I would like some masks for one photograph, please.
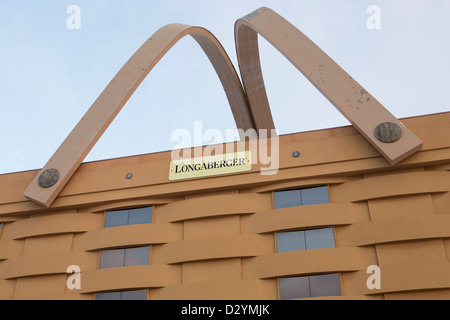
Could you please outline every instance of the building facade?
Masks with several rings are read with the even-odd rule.
[[[193,178],[170,180],[171,151],[82,164],[49,209],[24,198],[23,191],[39,170],[0,175],[0,299],[153,299],[157,300],[214,299],[271,300],[304,298],[325,299],[450,299],[450,112],[403,119],[403,123],[423,141],[423,149],[398,164],[391,166],[352,126],[279,136],[279,171],[273,175],[261,175],[261,164],[253,165],[248,171]]]
[[[0,175],[0,299],[149,300],[410,299],[450,299],[450,112],[398,120],[300,31],[270,9],[261,8],[237,21],[235,31],[242,83],[225,52],[216,39],[205,29],[176,24],[161,28],[139,49],[110,83],[43,169]],[[223,85],[238,129],[255,134],[238,142],[183,150],[181,160],[171,151],[86,163],[82,161],[139,85],[165,53],[180,39],[190,34],[207,54]],[[274,125],[263,82],[257,43],[258,34],[263,36],[289,59],[350,122],[352,126],[278,136],[272,133]]]

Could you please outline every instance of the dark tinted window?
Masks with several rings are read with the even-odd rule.
[[[147,290],[140,290],[136,291],[130,291],[122,292],[121,295],[121,300],[146,300],[147,296]]]
[[[147,207],[145,208],[141,208],[129,210],[129,219],[128,223],[129,225],[138,224],[145,224],[152,223],[152,216],[153,208],[151,207]]]
[[[106,212],[105,223],[105,228],[127,225],[128,225],[128,215],[129,210],[124,210],[120,211],[116,211]]]
[[[289,207],[300,206],[302,205],[301,192],[300,190],[291,190],[287,191],[275,192],[274,195],[275,209],[279,209]]]
[[[301,250],[306,250],[306,245],[305,232],[303,231],[299,231],[297,232],[283,232],[277,233],[277,240],[278,252],[285,252]]]
[[[309,230],[305,231],[306,243],[306,249],[310,250],[312,249],[331,248],[335,247],[334,235],[333,228],[328,228],[324,229]]]
[[[119,292],[109,292],[107,293],[97,293],[96,296],[96,300],[121,300],[121,293]]]
[[[299,277],[283,278],[280,279],[280,296],[282,300],[308,298],[314,297],[337,296],[341,296],[341,291],[339,274],[327,274],[325,275],[320,275]]]
[[[304,231],[286,232],[277,232],[277,246],[278,252],[285,252],[301,250],[306,250],[328,248],[335,248],[334,235],[333,228],[325,228],[327,229],[308,230]]]
[[[103,250],[101,253],[100,264],[99,269],[111,268],[122,267],[127,266],[148,265],[149,263],[150,247],[148,246],[147,247],[129,248],[124,249],[108,250]]]
[[[105,250],[101,252],[100,263],[99,269],[111,268],[120,267],[124,266],[125,249],[118,249],[116,250]]]
[[[302,189],[274,192],[274,197],[275,209],[307,205],[322,204],[329,203],[328,186],[322,186],[324,187],[319,187]]]
[[[126,266],[148,265],[149,261],[150,247],[145,247],[131,248],[125,249],[125,255],[124,266]]]
[[[292,278],[280,278],[280,292],[282,300],[293,299],[308,298],[310,297],[309,284],[309,277],[294,277]]]
[[[310,276],[309,279],[310,283],[311,297],[335,296],[340,296],[341,292],[339,274],[327,274],[329,275],[324,275]]]
[[[324,186],[322,187],[310,188],[301,190],[302,200],[302,205],[307,205],[322,204],[329,203],[328,187]]]
[[[113,211],[107,211],[105,219],[105,228],[115,227],[120,226],[128,225],[143,224],[152,223],[153,207],[144,207],[146,208],[129,209],[125,210]]]
[[[137,290],[135,291],[114,292],[104,293],[97,293],[96,296],[96,300],[146,300],[147,298],[147,290]]]

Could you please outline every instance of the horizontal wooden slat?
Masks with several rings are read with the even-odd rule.
[[[67,273],[67,268],[72,265],[78,265],[83,270],[88,270],[93,268],[92,261],[97,261],[98,253],[72,252],[72,253],[48,255],[46,256],[24,256],[4,261],[2,267],[2,272],[5,279],[13,279],[32,276],[46,275],[59,274],[63,274]]]
[[[365,272],[367,270],[356,272],[351,276],[354,278],[354,283],[359,283],[358,288],[354,288],[355,293],[359,288],[359,293],[367,295],[376,295],[390,293],[408,292],[412,293],[415,291],[424,293],[428,290],[445,289],[450,288],[450,263],[447,261],[437,261],[433,262],[426,262],[406,264],[383,266],[380,267],[380,277],[381,289],[375,289],[371,290],[366,287],[366,282],[370,275]]]
[[[22,254],[24,241],[11,240],[3,239],[4,240],[0,240],[0,260],[5,260],[10,258],[14,258],[19,256]]]
[[[243,278],[261,278],[259,279],[292,276],[299,276],[313,274],[346,272],[353,271],[366,270],[368,266],[376,264],[376,258],[372,248],[338,247],[333,248],[295,251],[262,255],[243,262]]]
[[[343,184],[334,186],[332,192],[333,202],[354,202],[380,198],[417,194],[446,192],[450,191],[450,172],[428,171],[422,172],[394,173],[393,174],[356,180],[347,182]]]
[[[366,204],[336,203],[338,204],[326,204],[292,207],[257,213],[249,216],[242,217],[241,222],[241,227],[242,233],[264,233],[306,228],[316,228],[341,225],[348,225],[368,220],[369,218]]]
[[[82,284],[81,293],[88,293],[110,291],[115,291],[136,290],[141,289],[163,287],[177,284],[181,282],[181,266],[153,265],[149,266],[136,266],[104,269],[89,271],[82,273]]]
[[[266,210],[272,207],[272,201],[270,193],[266,195],[258,194],[233,194],[229,195],[221,195],[190,199],[182,201],[175,202],[158,207],[157,212],[159,221],[168,222],[172,222],[203,218],[216,216],[231,215],[248,214]]]
[[[256,279],[252,280],[238,280],[218,281],[203,283],[186,284],[174,286],[170,286],[163,288],[151,290],[151,299],[160,300],[164,300],[168,299],[173,300],[230,300],[230,296],[232,300],[273,300],[277,299],[277,284],[276,280],[261,280]]]
[[[148,224],[123,226],[118,227],[101,229],[88,232],[77,237],[74,249],[79,250],[91,251],[124,247],[141,246],[156,244],[162,244],[175,241],[182,239],[182,225],[163,223],[156,223],[152,224]]]
[[[5,236],[14,239],[20,239],[37,236],[57,234],[85,232],[91,230],[101,227],[103,216],[98,214],[91,214],[87,213],[83,214],[79,213],[65,213],[61,214],[42,216],[17,221],[8,225],[8,227],[5,231]]]
[[[257,256],[264,253],[273,252],[273,235],[232,235],[213,238],[206,238],[186,240],[170,243],[160,246],[154,248],[154,258],[153,263],[158,264],[170,264],[194,261],[243,257],[248,257]]]
[[[342,227],[339,231],[339,241],[342,246],[363,246],[383,243],[387,243],[403,241],[442,238],[450,238],[450,214],[429,214],[431,215],[410,216],[406,217],[380,220],[375,221],[358,223],[347,227]]]

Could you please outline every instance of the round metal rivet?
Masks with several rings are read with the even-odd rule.
[[[295,158],[301,157],[300,156],[300,152],[298,151],[294,151],[296,152],[293,152],[292,156]]]
[[[48,188],[52,186],[57,182],[59,178],[59,174],[58,170],[52,168],[52,169],[45,170],[39,177],[38,182],[39,186],[43,188]]]
[[[398,141],[401,138],[402,134],[402,130],[399,125],[396,124],[391,122],[386,122],[377,126],[374,133],[376,138],[381,142],[390,143]]]
[[[128,173],[126,176],[126,179],[129,179],[127,180],[132,179],[133,175],[132,173]]]

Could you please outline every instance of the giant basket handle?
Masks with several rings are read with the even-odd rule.
[[[102,135],[138,87],[153,68],[170,49],[184,36],[190,35],[199,43],[217,72],[226,94],[238,129],[245,131],[255,128],[241,83],[232,63],[218,40],[208,31],[202,28],[176,24],[171,24],[162,28],[152,35],[130,59],[118,73],[105,89],[80,121],[41,171],[37,175],[23,194],[29,199],[44,206],[49,207]]]
[[[258,44],[258,33],[277,49],[320,91],[386,159],[391,164],[395,164],[409,156],[421,148],[422,142],[371,95],[315,44],[296,28],[282,17],[270,9],[263,7],[236,21],[235,27],[235,39],[241,77],[257,130],[264,129],[272,129],[274,125],[262,75]]]

